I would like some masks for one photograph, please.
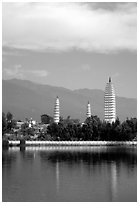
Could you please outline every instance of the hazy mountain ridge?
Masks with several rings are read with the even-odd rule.
[[[2,80],[2,108],[4,112],[10,111],[14,115],[16,119],[24,119],[25,117],[29,118],[31,117],[39,121],[40,119],[40,115],[45,113],[53,116],[53,112],[55,100],[56,96],[59,96],[60,102],[60,110],[61,116],[66,117],[69,115],[73,118],[79,118],[83,122],[86,117],[86,108],[88,99],[91,105],[92,115],[98,115],[102,119],[104,119],[104,91],[95,89],[96,90],[90,89],[79,89],[74,91],[64,88],[60,87],[56,87],[48,85],[44,85],[38,84],[25,80],[11,79],[13,80]],[[116,97],[117,116],[122,120],[126,119],[128,117],[136,117],[137,113],[137,100],[128,98],[120,97]]]

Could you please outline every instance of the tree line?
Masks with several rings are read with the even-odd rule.
[[[136,140],[137,134],[137,119],[135,118],[128,119],[128,118],[123,122],[121,123],[119,119],[117,117],[116,121],[111,124],[100,120],[99,117],[95,116],[91,116],[90,118],[87,118],[83,125],[79,123],[73,123],[70,121],[67,123],[62,122],[62,121],[58,124],[53,123],[48,126],[47,133],[51,136],[52,140],[68,140],[87,141],[127,141]]]
[[[43,129],[44,130],[39,132],[37,138],[34,139],[37,140],[42,140],[63,141],[129,141],[136,140],[137,138],[137,118],[132,118],[128,119],[128,118],[123,122],[121,123],[119,119],[117,117],[116,121],[111,124],[104,121],[101,121],[98,116],[92,116],[89,118],[87,118],[83,124],[80,123],[78,119],[71,119],[69,115],[66,119],[60,118],[60,122],[57,124],[53,122],[53,118],[45,114],[41,116],[41,124],[48,124],[49,122],[49,125]],[[2,117],[2,131],[3,135],[8,132],[11,133],[13,128],[16,127],[16,122],[13,118],[12,114],[8,112],[6,116],[3,112]],[[26,139],[30,140],[34,135],[35,130],[34,127],[30,128],[28,127],[27,123],[26,123],[21,126],[21,130],[20,131],[25,139]]]

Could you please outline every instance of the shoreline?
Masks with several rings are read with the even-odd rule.
[[[5,145],[10,147],[15,146],[115,146],[119,145],[117,146],[126,145],[133,145],[137,146],[137,141],[23,141],[17,140],[19,141],[7,141],[7,145]]]

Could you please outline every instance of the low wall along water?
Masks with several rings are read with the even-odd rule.
[[[9,146],[44,146],[42,145],[47,146],[102,146],[119,145],[137,145],[137,141],[24,141],[20,140],[18,141],[8,141]]]

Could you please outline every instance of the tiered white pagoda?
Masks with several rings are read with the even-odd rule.
[[[87,113],[86,114],[87,118],[91,117],[91,107],[89,102],[88,100],[87,109]]]
[[[59,100],[58,95],[55,102],[54,111],[54,122],[58,124],[60,119],[60,113]]]
[[[105,91],[104,104],[104,111],[105,121],[110,123],[115,122],[116,118],[116,108],[115,93],[114,89],[111,79],[111,77],[109,77],[109,81],[106,85]]]

